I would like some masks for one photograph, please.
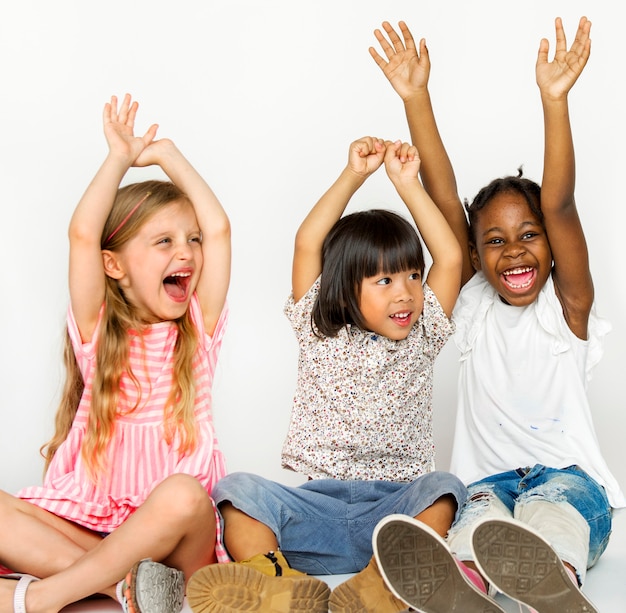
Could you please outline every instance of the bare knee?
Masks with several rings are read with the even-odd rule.
[[[193,521],[199,517],[214,516],[213,508],[210,496],[206,490],[198,480],[190,475],[184,474],[176,474],[167,478],[157,486],[150,497],[156,500],[169,515],[178,517],[179,519]]]

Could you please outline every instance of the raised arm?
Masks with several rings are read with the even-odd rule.
[[[214,330],[224,306],[230,281],[231,263],[231,233],[229,219],[219,200],[206,182],[170,139],[161,139],[151,143],[135,161],[135,166],[159,165],[174,184],[180,188],[191,200],[202,235],[203,264],[197,288],[197,293],[203,315],[205,329],[208,334],[212,334]]]
[[[293,297],[296,302],[308,291],[322,271],[322,246],[325,238],[332,227],[341,217],[350,199],[367,178],[381,166],[385,152],[385,144],[380,138],[364,137],[350,144],[348,164],[337,179],[311,210],[298,229],[295,240],[292,274],[292,285]]]
[[[399,141],[388,143],[384,160],[387,173],[398,193],[408,209],[433,260],[426,281],[435,294],[446,314],[450,317],[460,289],[462,264],[463,260],[460,246],[453,232],[442,213],[425,190],[418,178],[420,160],[416,147]]]
[[[466,215],[458,194],[454,171],[440,135],[436,122],[428,88],[430,65],[429,53],[424,39],[419,41],[419,53],[412,35],[406,24],[401,21],[399,27],[402,35],[402,39],[387,21],[382,24],[385,34],[377,29],[375,35],[387,59],[386,60],[371,46],[369,52],[403,101],[412,141],[423,158],[421,165],[420,172],[424,187],[447,220],[461,246],[463,254],[463,284],[475,273],[470,260],[468,227]]]
[[[142,137],[134,137],[134,124],[138,106],[137,102],[131,102],[130,96],[126,95],[118,111],[118,100],[114,95],[105,106],[103,113],[104,132],[109,148],[109,152],[78,204],[71,219],[68,232],[70,245],[69,256],[69,289],[72,308],[83,342],[91,340],[97,321],[98,314],[104,298],[105,280],[101,248],[101,235],[106,220],[111,210],[121,180],[139,155],[154,139],[158,127],[154,123]]]
[[[545,39],[541,40],[536,66],[536,79],[540,90],[544,116],[545,144],[543,177],[541,191],[541,205],[554,262],[554,279],[557,293],[562,304],[564,315],[572,332],[581,338],[587,338],[587,323],[593,299],[593,286],[589,265],[586,242],[574,200],[575,174],[575,164],[574,149],[568,109],[568,93],[582,72],[589,58],[591,42],[589,38],[591,23],[586,17],[581,17],[574,41],[568,51],[563,26],[560,17],[555,20],[556,38],[555,55],[553,61],[548,62],[549,42]]]

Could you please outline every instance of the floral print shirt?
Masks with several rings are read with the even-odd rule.
[[[317,337],[313,331],[311,313],[321,285],[319,278],[304,297],[296,303],[291,295],[285,306],[285,313],[290,321],[299,343],[299,362],[297,386],[288,434],[282,450],[282,466],[314,479],[333,478],[344,480],[381,480],[408,482],[434,469],[435,454],[432,429],[432,386],[434,360],[455,329],[431,289],[424,284],[424,311],[405,340],[395,341],[352,326],[341,329],[336,337]]]

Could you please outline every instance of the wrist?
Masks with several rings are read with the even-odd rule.
[[[543,105],[560,105],[564,104],[567,105],[568,101],[568,91],[559,92],[555,94],[548,92],[540,91],[541,100]]]
[[[132,165],[133,161],[128,153],[123,153],[115,151],[109,150],[103,164],[109,167],[114,168],[122,172],[126,172]]]
[[[423,189],[421,183],[417,177],[396,177],[391,179],[392,182],[396,190],[401,197],[405,195],[414,193],[419,190]]]
[[[354,185],[357,188],[361,186],[370,175],[372,173],[363,173],[359,172],[348,165],[343,171],[340,178],[349,183]]]
[[[403,102],[405,106],[410,106],[416,104],[420,104],[424,102],[430,102],[430,97],[428,88],[427,84],[413,89],[402,97]]]

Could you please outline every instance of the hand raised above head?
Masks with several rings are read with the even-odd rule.
[[[126,94],[119,109],[117,96],[111,96],[111,101],[105,104],[103,115],[103,123],[105,135],[111,154],[125,158],[130,166],[142,152],[154,139],[158,128],[157,124],[152,125],[143,136],[134,136],[134,125],[139,103],[132,101],[130,94]]]
[[[412,35],[405,22],[400,21],[399,26],[403,39],[398,34],[386,20],[382,25],[389,40],[385,36],[380,30],[376,29],[374,33],[387,59],[386,61],[373,47],[369,47],[370,54],[402,99],[407,101],[415,92],[427,87],[430,70],[430,62],[425,40],[421,39],[419,43],[419,53]]]
[[[399,140],[394,142],[387,142],[386,150],[384,160],[386,171],[391,181],[395,184],[402,182],[409,182],[418,181],[418,174],[421,162],[418,153],[417,148],[409,143],[404,143]]]
[[[548,61],[549,43],[545,38],[541,40],[536,65],[536,80],[541,92],[542,96],[552,99],[558,99],[566,96],[582,72],[590,55],[591,43],[590,36],[591,22],[584,16],[580,19],[574,42],[568,50],[566,38],[561,18],[555,19],[556,40],[555,56],[551,62]]]
[[[348,165],[349,169],[356,174],[366,177],[376,171],[382,164],[385,156],[386,144],[382,139],[367,136],[355,141],[350,145]]]

